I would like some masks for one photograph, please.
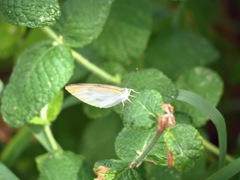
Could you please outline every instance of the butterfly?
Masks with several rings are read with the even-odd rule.
[[[74,96],[80,100],[90,105],[101,108],[107,108],[112,107],[122,102],[123,106],[126,100],[130,102],[129,96],[131,96],[131,91],[136,92],[132,89],[125,88],[121,88],[116,86],[100,84],[87,84],[81,83],[79,84],[71,84],[66,86],[65,89]]]

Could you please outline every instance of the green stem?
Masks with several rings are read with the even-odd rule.
[[[53,151],[60,149],[59,148],[59,147],[55,139],[52,134],[50,127],[50,125],[45,125],[44,128],[44,132],[48,141],[49,141],[49,143]]]
[[[151,142],[150,142],[148,146],[146,146],[146,147],[141,154],[135,161],[130,164],[133,165],[133,168],[136,164],[136,167],[139,167],[149,153],[155,145],[162,134],[163,133],[159,133],[157,132]]]
[[[72,50],[72,53],[73,57],[87,69],[97,75],[108,81],[113,83],[118,84],[120,83],[120,79],[109,74],[101,69],[97,66],[93,64],[86,59],[78,53],[76,51]]]
[[[59,37],[57,35],[52,29],[48,27],[44,27],[43,29],[42,27],[42,31],[51,38],[58,42],[59,44],[63,44],[62,39]]]
[[[17,159],[20,155],[26,148],[31,142],[32,134],[27,127],[23,127],[25,128],[20,129],[17,133],[11,140],[4,148],[1,154],[1,161],[9,167],[12,166]]]
[[[118,84],[120,83],[120,79],[109,74],[103,70],[101,69],[97,66],[93,64],[88,60],[82,56],[77,52],[73,50],[72,49],[72,53],[73,57],[87,69],[100,77],[108,81],[113,83]],[[60,44],[63,44],[62,38],[58,36],[57,35],[53,30],[48,27],[41,28],[49,37],[53,39]]]
[[[203,144],[207,150],[218,156],[219,156],[219,149],[214,145],[208,141],[204,139],[203,140]],[[236,159],[231,156],[227,154],[226,156],[226,160],[229,162],[232,162]]]

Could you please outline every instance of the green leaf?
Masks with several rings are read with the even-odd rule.
[[[9,126],[18,127],[25,125],[29,121],[35,117],[40,117],[40,113],[44,106],[50,102],[63,86],[67,83],[71,76],[73,71],[73,59],[71,53],[69,49],[61,45],[53,45],[46,43],[40,43],[28,49],[22,54],[17,63],[15,67],[11,76],[10,81],[7,85],[3,93],[2,98],[2,105],[1,110],[5,121]]]
[[[4,87],[4,85],[2,81],[0,79],[0,99],[1,97],[2,91]]]
[[[136,170],[132,169],[128,169],[130,168],[126,169],[125,169],[120,173],[116,176],[115,176],[114,180],[121,180],[125,179],[138,180],[143,180],[143,179],[140,174],[140,172],[139,174]]]
[[[161,96],[158,91],[152,90],[143,90],[145,91],[141,91],[136,94],[136,97],[131,98],[132,103],[128,103],[128,104],[124,106],[123,113],[123,117],[122,115],[124,126],[126,127],[134,129],[147,129],[151,128],[157,124],[158,114],[163,114],[162,106],[164,103]]]
[[[185,124],[181,124],[171,127],[167,128],[163,136],[164,140],[169,151],[172,153],[173,157],[173,165],[176,169],[181,170],[185,170],[190,169],[193,167],[195,160],[199,158],[202,153],[203,149],[203,144],[202,139],[200,135],[196,129],[190,125]]]
[[[19,180],[19,178],[11,171],[7,168],[4,164],[0,163],[0,179],[3,180]]]
[[[34,124],[43,125],[48,124],[55,120],[57,116],[60,112],[62,107],[63,95],[63,91],[59,91],[54,97],[48,104],[44,106],[40,113],[40,117],[36,117],[29,121],[29,123]]]
[[[6,67],[6,62],[3,60],[6,59],[9,61],[9,57],[16,53],[16,49],[20,47],[17,46],[20,44],[18,44],[24,34],[26,30],[26,28],[14,26],[8,23],[3,22],[0,18],[0,32],[1,36],[0,51],[0,70],[5,68],[3,67]],[[21,45],[22,47],[22,44]]]
[[[150,35],[151,29],[151,13],[149,1],[147,0],[130,1],[126,0],[116,0],[113,4],[110,14],[103,31],[99,37],[95,42],[94,40],[94,45],[99,53],[104,57],[110,60],[127,61],[135,59],[141,56],[145,49]]]
[[[101,32],[108,16],[111,6],[113,0],[90,1],[88,0],[68,0],[62,5],[61,10],[62,14],[60,18],[57,22],[54,28],[59,32],[59,34],[63,36],[63,40],[65,44],[74,47],[82,47],[92,42]]]
[[[6,21],[15,25],[31,27],[32,28],[47,26],[52,25],[56,22],[56,19],[58,19],[60,15],[60,9],[57,0],[33,0],[35,1],[27,0],[22,1],[16,0],[4,0],[0,1],[0,12],[2,16],[5,20]]]
[[[151,141],[156,133],[156,128],[155,128],[148,130],[133,130],[125,128],[124,127],[117,137],[115,143],[115,149],[117,154],[120,159],[127,161],[132,162],[139,156],[138,152],[142,153],[145,148]],[[167,149],[164,143],[163,138],[160,138],[148,155],[146,159],[159,165],[163,165],[166,166],[167,164]]]
[[[209,64],[215,61],[219,56],[218,52],[211,44],[207,39],[198,35],[189,32],[173,31],[174,32],[170,31],[166,32],[161,32],[154,40],[150,42],[146,55],[145,59],[147,63],[148,67],[152,67],[157,68],[161,70],[173,79],[177,78],[181,73],[196,66]]]
[[[164,103],[169,103],[173,102],[173,101],[177,95],[177,90],[176,90],[174,85],[170,79],[160,71],[156,69],[144,69],[146,70],[141,70],[136,72],[130,73],[123,77],[121,85],[123,86],[121,87],[125,87],[133,89],[138,92],[139,91],[147,89],[152,89],[160,92],[164,101]]]
[[[119,160],[114,160],[110,159],[112,160],[103,160],[95,163],[94,167],[94,171],[98,176],[99,179],[104,178],[104,180],[118,180],[127,179],[136,180],[140,180],[143,178],[133,169],[129,169],[128,167],[129,163]]]
[[[81,179],[88,180],[93,179],[93,174],[92,174],[90,169],[89,168],[84,162],[82,157],[71,152],[54,152],[54,153],[42,155],[42,156],[36,158],[37,165],[40,172],[40,176],[39,178],[40,180],[59,179]]]
[[[93,163],[93,164],[100,159],[117,158],[114,148],[114,146],[115,138],[122,127],[122,124],[118,115],[117,114],[112,112],[111,114],[104,118],[91,121],[89,123],[85,128],[82,136],[81,137],[80,142],[78,146],[79,148],[79,152],[85,156],[88,161],[89,162]],[[96,149],[100,149],[97,152]]]
[[[191,70],[182,74],[183,75],[179,76],[175,83],[177,88],[182,89],[184,89],[189,90],[196,93],[208,101],[211,105],[216,106],[219,101],[221,96],[223,92],[223,83],[221,79],[218,74],[211,70],[207,68],[203,67],[196,67]],[[208,117],[200,111],[194,107],[188,104],[181,102],[177,101],[174,106],[176,110],[181,111],[187,113],[192,117],[194,126],[199,127],[203,125],[208,121]]]

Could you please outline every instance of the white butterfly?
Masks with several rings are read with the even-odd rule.
[[[132,91],[136,92],[132,89],[124,88],[115,87],[117,86],[98,84],[70,84],[65,87],[66,90],[74,96],[78,98],[80,100],[90,105],[95,106],[101,108],[108,108],[116,105],[122,102],[124,106],[124,102],[127,100],[131,102],[129,98],[131,91]]]

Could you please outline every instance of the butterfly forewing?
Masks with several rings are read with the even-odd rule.
[[[102,108],[106,108],[111,107],[117,104],[126,100],[126,98],[124,100],[123,97],[129,97],[127,96],[130,94],[126,94],[125,96],[122,95],[129,92],[124,89],[125,88],[121,88],[114,86],[109,85],[91,84],[72,84],[74,85],[70,85],[66,86],[66,90],[70,92],[73,95],[82,101],[93,106],[99,107]]]

